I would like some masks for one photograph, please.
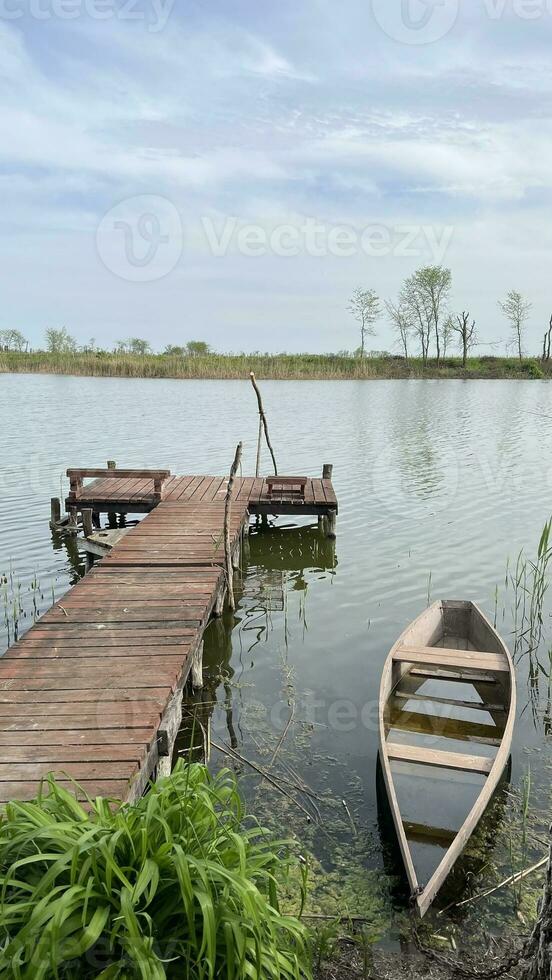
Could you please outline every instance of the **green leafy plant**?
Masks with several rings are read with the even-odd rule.
[[[289,849],[258,826],[247,827],[235,779],[227,770],[213,778],[203,765],[178,763],[171,777],[158,780],[137,804],[118,805],[101,798],[81,804],[50,777],[37,801],[30,803],[10,802],[0,823],[0,977],[39,980],[50,978],[141,978],[151,980],[176,977],[202,980],[256,978],[295,980],[309,976],[307,932],[299,920],[278,912],[278,889],[289,868]]]

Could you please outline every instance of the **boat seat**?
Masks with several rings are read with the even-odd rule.
[[[403,745],[397,743],[387,742],[386,747],[388,758],[392,760],[474,773],[488,775],[492,768],[494,760],[485,757],[425,748],[420,746]]]
[[[392,659],[396,662],[416,664],[448,670],[463,671],[462,670],[506,673],[510,671],[508,658],[505,654],[467,650],[461,650],[427,646],[402,646],[396,650]]]

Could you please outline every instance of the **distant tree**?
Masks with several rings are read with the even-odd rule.
[[[409,340],[413,331],[413,314],[411,309],[402,297],[396,304],[387,300],[385,305],[388,315],[407,362],[409,358],[409,352],[408,348]]]
[[[546,361],[550,361],[552,350],[552,315],[551,315],[548,328],[544,335],[543,354],[542,358],[543,362]]]
[[[149,342],[140,338],[130,338],[128,341],[128,348],[130,353],[140,355],[145,355],[152,352],[151,346]]]
[[[459,343],[462,353],[462,359],[463,367],[466,367],[468,355],[470,350],[477,342],[476,323],[474,319],[470,325],[470,313],[463,310],[462,314],[457,315],[456,318],[450,317],[450,323],[451,329],[458,334]]]
[[[130,353],[128,354],[143,355],[148,354],[152,352],[151,346],[149,342],[140,338],[128,338],[124,340],[117,340],[115,343],[115,353],[120,354]]]
[[[441,351],[443,359],[445,359],[447,355],[447,351],[452,340],[454,328],[454,323],[452,315],[449,314],[443,321],[441,332]]]
[[[46,342],[47,350],[51,353],[75,353],[77,350],[77,344],[74,338],[70,335],[65,327],[60,329],[50,328],[46,329]]]
[[[426,326],[433,335],[435,340],[437,364],[439,364],[441,356],[441,333],[443,318],[446,313],[452,284],[452,271],[441,266],[426,266],[416,271],[409,281],[411,290],[417,294],[419,303],[423,307]]]
[[[532,303],[524,299],[523,295],[515,290],[511,290],[504,301],[499,301],[499,306],[506,318],[509,322],[513,337],[512,342],[515,346],[520,362],[523,357],[522,343],[525,324],[529,317],[532,307]]]
[[[186,345],[186,352],[188,356],[205,356],[212,352],[208,343],[204,341],[189,341]]]
[[[420,290],[416,277],[412,275],[404,283],[399,296],[399,305],[406,310],[412,325],[412,331],[418,338],[420,345],[423,364],[427,363],[431,338],[432,322],[430,309],[427,303],[427,298],[424,292]]]
[[[8,329],[0,331],[0,348],[3,348],[7,350],[21,352],[28,348],[28,342],[21,332],[15,329]]]
[[[164,350],[164,354],[170,356],[185,356],[186,352],[185,348],[181,346],[171,345],[167,345]]]
[[[357,288],[354,292],[350,302],[349,311],[360,325],[361,337],[361,343],[359,351],[361,357],[365,357],[365,342],[366,336],[375,336],[376,332],[374,324],[380,317],[382,312],[379,298],[373,289],[365,290]]]

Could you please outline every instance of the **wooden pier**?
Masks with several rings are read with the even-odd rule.
[[[147,513],[146,517],[118,539],[107,555],[0,658],[0,805],[10,800],[34,798],[45,775],[52,773],[70,789],[77,782],[87,796],[103,795],[129,801],[138,797],[159,769],[168,768],[181,718],[182,692],[191,672],[194,686],[201,686],[202,636],[212,614],[221,615],[228,582],[225,569],[224,514],[228,479],[208,476],[173,477],[166,471],[108,470],[68,470],[72,488],[66,503],[73,529],[80,515],[99,524],[101,514]],[[285,478],[236,478],[233,488],[229,530],[232,564],[237,565],[252,514],[316,515],[325,522],[328,535],[334,536],[337,503],[328,468],[323,479]]]

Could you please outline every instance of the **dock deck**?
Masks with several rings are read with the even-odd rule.
[[[147,512],[147,516],[118,540],[107,556],[57,602],[0,659],[0,805],[12,799],[33,799],[45,775],[52,773],[70,789],[77,782],[87,796],[101,795],[129,801],[139,797],[161,761],[170,757],[181,714],[181,694],[196,659],[201,657],[203,633],[213,612],[221,612],[227,586],[223,535],[226,480],[219,477],[174,477],[166,482],[161,503],[149,480],[99,479],[67,500],[68,508],[100,512]],[[236,479],[230,518],[231,551],[236,562],[251,513],[337,513],[337,503],[330,480],[310,480],[301,501],[285,493],[270,496],[265,479]]]
[[[235,479],[232,496],[233,500],[245,502],[250,514],[299,514],[325,516],[332,510],[337,512],[338,504],[331,479],[307,479],[303,498],[284,491],[280,493],[270,491],[269,478],[239,477]],[[151,479],[127,479],[114,477],[95,480],[86,486],[81,487],[66,499],[66,508],[90,509],[99,513],[144,513],[154,509],[159,502]],[[167,503],[188,501],[208,503],[224,500],[228,482],[227,478],[208,476],[169,476],[163,484],[162,500]]]

